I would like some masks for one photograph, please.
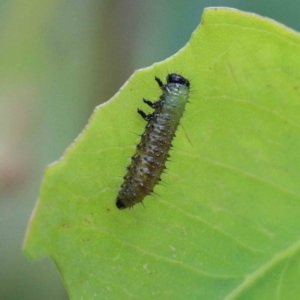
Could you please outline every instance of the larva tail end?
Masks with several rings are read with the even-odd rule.
[[[122,200],[118,197],[116,203],[117,208],[120,209],[125,209],[126,207]]]

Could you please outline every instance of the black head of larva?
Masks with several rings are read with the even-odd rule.
[[[169,73],[166,79],[168,84],[173,83],[175,83],[187,86],[188,88],[190,85],[190,84],[189,80],[188,80],[182,76],[174,73],[171,73],[170,75]]]

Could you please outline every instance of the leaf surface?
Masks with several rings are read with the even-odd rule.
[[[47,169],[38,202],[28,229],[24,249],[29,258],[34,259],[49,256],[56,262],[71,299],[299,299],[300,202],[300,93],[300,35],[271,20],[254,15],[224,8],[212,8],[204,11],[201,24],[194,32],[189,43],[174,56],[149,68],[137,71],[111,100],[96,109],[87,127],[60,160]],[[154,80],[155,75],[164,79],[168,72],[176,72],[191,80],[192,90],[190,100],[175,139],[167,172],[163,176],[164,184],[154,188],[157,194],[146,198],[143,205],[137,205],[131,210],[118,210],[115,206],[115,198],[136,143],[146,124],[135,111],[138,107],[147,111],[141,98],[157,100],[161,93]]]

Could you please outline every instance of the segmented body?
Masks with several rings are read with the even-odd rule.
[[[131,157],[131,163],[127,168],[127,173],[124,177],[124,181],[117,196],[116,205],[119,209],[129,208],[138,203],[143,201],[144,197],[152,193],[155,186],[160,180],[160,176],[165,168],[165,164],[169,156],[169,151],[172,145],[172,141],[184,111],[185,106],[188,101],[190,85],[189,81],[180,75],[172,73],[168,75],[166,79],[167,83],[163,84],[159,78],[154,77],[163,92],[158,101],[154,102],[144,99],[144,102],[154,109],[153,113],[147,115],[142,110],[138,109],[138,113],[148,122],[142,135],[140,143],[137,146],[135,154]]]

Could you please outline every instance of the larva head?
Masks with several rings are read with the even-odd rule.
[[[182,76],[174,73],[170,73],[172,74],[168,74],[166,78],[167,84],[169,84],[173,83],[183,85],[187,87],[190,87],[190,82]]]

